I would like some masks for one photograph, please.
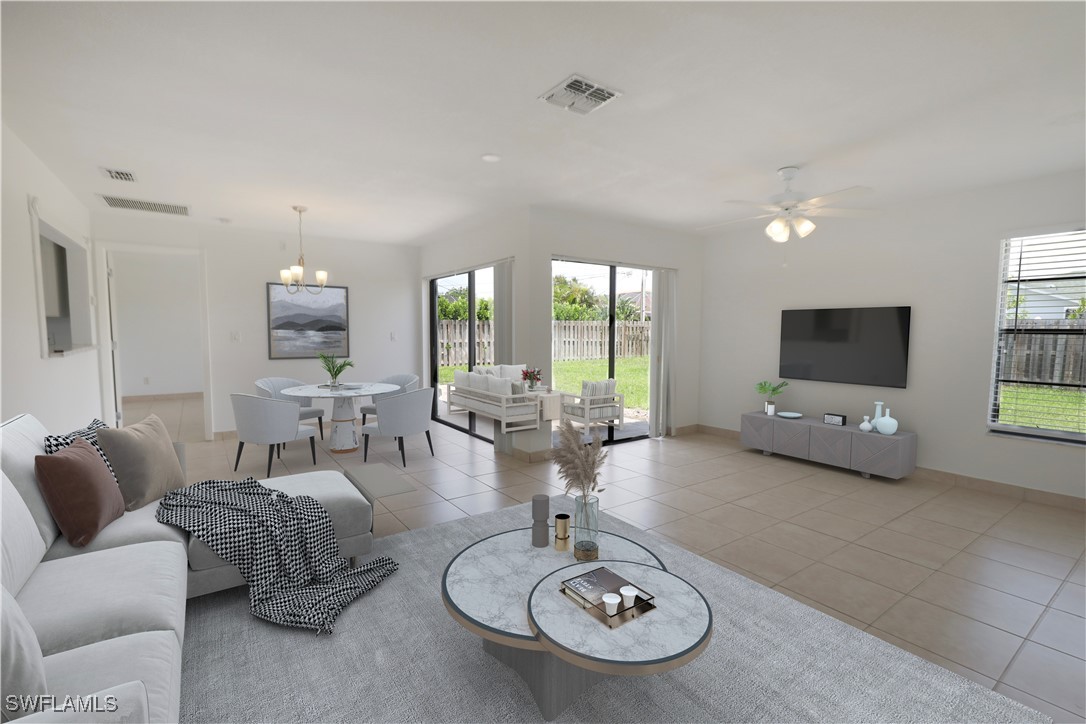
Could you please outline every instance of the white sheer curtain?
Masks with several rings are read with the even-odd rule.
[[[493,316],[494,345],[493,349],[495,362],[503,364],[513,364],[513,320],[514,316],[513,299],[513,259],[508,259],[493,264],[494,303]]]
[[[649,419],[650,437],[662,437],[673,430],[672,412],[674,391],[674,366],[676,350],[677,296],[676,269],[655,269],[653,273],[652,287],[653,291],[650,344],[651,361],[650,368],[650,414]]]

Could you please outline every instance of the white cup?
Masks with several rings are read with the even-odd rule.
[[[635,599],[639,592],[634,586],[622,586],[620,591],[624,608],[628,608],[634,605]]]
[[[618,609],[618,605],[622,599],[618,594],[610,593],[605,593],[602,597],[606,613],[609,615],[615,615]]]

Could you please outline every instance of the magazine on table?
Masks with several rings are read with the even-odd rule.
[[[600,607],[602,603],[602,596],[606,593],[613,593],[618,594],[623,586],[632,586],[632,583],[605,567],[601,567],[562,582],[562,585],[567,593],[586,606]]]

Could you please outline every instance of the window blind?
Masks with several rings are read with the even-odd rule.
[[[1086,442],[1086,230],[1063,233],[1005,239],[1002,246],[999,298],[988,427],[995,431],[1061,440]]]

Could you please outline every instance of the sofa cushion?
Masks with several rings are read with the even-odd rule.
[[[46,435],[43,442],[46,454],[52,455],[69,446],[77,439],[82,439],[88,442],[101,458],[115,481],[115,475],[109,460],[97,441],[97,430],[108,429],[108,425],[95,417],[86,427],[61,435]]]
[[[142,421],[122,429],[107,429],[98,431],[99,443],[112,463],[125,503],[126,510],[133,511],[161,498],[167,492],[185,486],[186,481],[167,429],[160,419],[152,414]]]
[[[48,693],[42,651],[34,631],[14,598],[5,587],[2,592],[0,615],[0,690],[0,716],[4,722],[18,718],[34,711],[11,705],[8,696],[29,696]]]
[[[609,395],[615,394],[617,382],[614,378],[605,380],[592,382],[590,381],[583,381],[581,395],[593,397]]]
[[[24,414],[3,423],[0,450],[0,468],[9,478],[33,516],[45,545],[50,546],[59,534],[59,530],[39,489],[34,468],[36,455],[45,454],[43,442],[48,432],[34,416]]]
[[[469,374],[467,371],[459,370],[454,370],[454,377],[453,382],[456,387],[469,386]]]
[[[500,366],[501,367],[500,376],[506,378],[517,380],[522,380],[522,373],[526,368],[526,364],[512,365],[506,365],[504,364]]]
[[[45,554],[45,544],[32,515],[22,498],[6,474],[2,474],[2,497],[0,501],[0,527],[2,527],[2,563],[0,563],[0,579],[4,588],[14,594],[19,592]]]
[[[35,465],[39,486],[53,516],[68,542],[77,547],[85,546],[107,525],[121,516],[124,511],[124,501],[115,480],[96,449],[81,437],[77,437],[72,443],[52,455],[37,456]]]
[[[172,631],[180,643],[184,633],[187,570],[184,546],[169,542],[152,542],[125,546],[43,562],[39,565],[16,597],[37,634],[44,654],[48,655],[115,637],[146,631]]]
[[[129,709],[132,703],[126,697],[146,696],[147,717],[130,721],[177,722],[179,717],[182,653],[180,644],[171,631],[149,631],[120,636],[45,657],[45,671],[50,693],[59,696],[70,694],[90,694],[133,681],[141,681],[144,687],[126,687],[118,694],[121,711]]]
[[[337,539],[345,539],[372,531],[372,506],[353,484],[339,471],[316,471],[260,481],[266,487],[279,490],[291,496],[308,495],[317,500],[329,514]],[[189,566],[194,570],[204,570],[220,566],[230,565],[208,547],[205,543],[194,536],[190,536],[188,546]]]
[[[54,560],[85,552],[108,549],[138,543],[164,541],[187,545],[188,535],[176,527],[158,522],[155,517],[158,503],[147,505],[134,511],[127,512],[104,528],[89,544],[81,548],[74,547],[63,537],[59,537],[45,553],[44,560]]]
[[[499,370],[498,366],[480,365],[476,365],[471,371],[475,373],[493,376],[497,376],[500,370]]]
[[[512,380],[508,378],[494,377],[490,377],[487,382],[487,391],[494,394],[503,395],[512,395]]]
[[[486,391],[488,388],[488,375],[473,372],[468,374],[468,388]]]

